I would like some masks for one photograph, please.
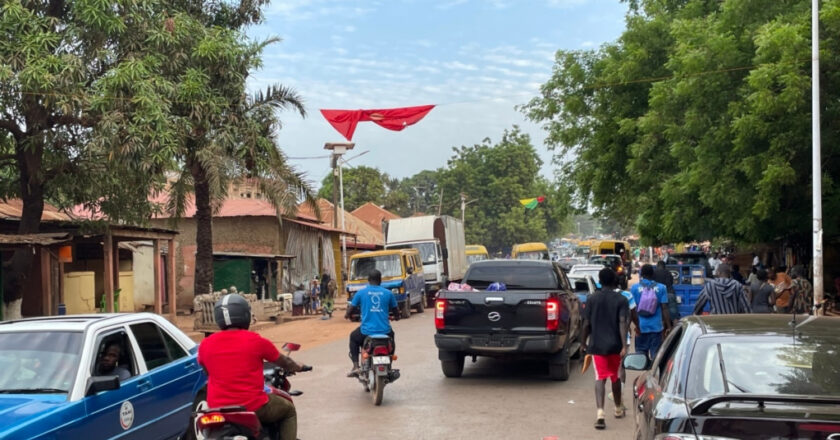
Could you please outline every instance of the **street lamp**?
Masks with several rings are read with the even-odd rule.
[[[336,202],[336,186],[338,186],[340,196],[342,241],[342,270],[347,269],[346,240],[346,235],[343,233],[346,229],[344,211],[343,179],[341,163],[341,157],[348,151],[354,149],[355,143],[326,143],[324,149],[331,151],[331,165],[333,169],[334,182],[333,185],[333,197],[334,215],[333,226],[337,228],[338,216],[338,205]],[[336,274],[337,277],[341,277],[341,274]]]
[[[824,289],[823,256],[822,240],[823,238],[821,172],[821,143],[820,120],[819,43],[819,0],[812,0],[812,111],[812,171],[813,251],[813,284],[814,290],[813,301],[814,311],[822,303]]]
[[[461,218],[462,224],[464,223],[465,215],[465,210],[466,206],[474,202],[478,201],[478,199],[474,199],[469,201],[468,203],[466,200],[467,196],[464,193],[460,193],[461,207]]]

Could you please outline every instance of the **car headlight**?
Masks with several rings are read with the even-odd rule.
[[[392,287],[391,292],[395,294],[400,294],[400,289],[398,288],[393,288]]]

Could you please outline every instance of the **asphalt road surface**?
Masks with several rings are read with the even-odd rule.
[[[580,373],[580,362],[574,360],[572,377],[564,383],[547,379],[547,367],[542,362],[508,361],[479,358],[476,364],[467,359],[463,378],[447,378],[442,375],[433,339],[434,329],[432,312],[428,310],[422,314],[413,313],[411,318],[394,323],[398,359],[394,365],[401,370],[401,378],[385,388],[383,404],[377,408],[358,380],[345,377],[350,365],[346,338],[292,354],[297,361],[315,366],[314,371],[291,377],[292,387],[305,393],[295,399],[298,413],[299,437],[304,440],[327,439],[541,439],[548,437],[563,439],[632,439],[633,422],[629,396],[630,384],[625,385],[625,401],[628,411],[625,419],[614,419],[612,402],[606,403],[607,429],[599,432],[593,428],[595,413],[593,384],[594,374],[591,368],[584,374]]]

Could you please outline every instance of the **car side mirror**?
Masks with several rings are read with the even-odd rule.
[[[85,395],[90,396],[98,393],[102,391],[115,390],[120,388],[120,383],[118,375],[110,375],[108,376],[93,376],[89,378]]]
[[[625,356],[623,361],[623,365],[626,370],[641,371],[647,370],[649,367],[650,361],[645,353],[633,353]]]
[[[301,345],[296,343],[290,343],[288,342],[283,344],[282,349],[282,350],[290,352],[294,351],[298,351],[301,347]]]

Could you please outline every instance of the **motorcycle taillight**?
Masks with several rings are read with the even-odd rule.
[[[388,346],[375,346],[373,350],[373,355],[378,356],[386,356],[390,354],[390,350]]]

